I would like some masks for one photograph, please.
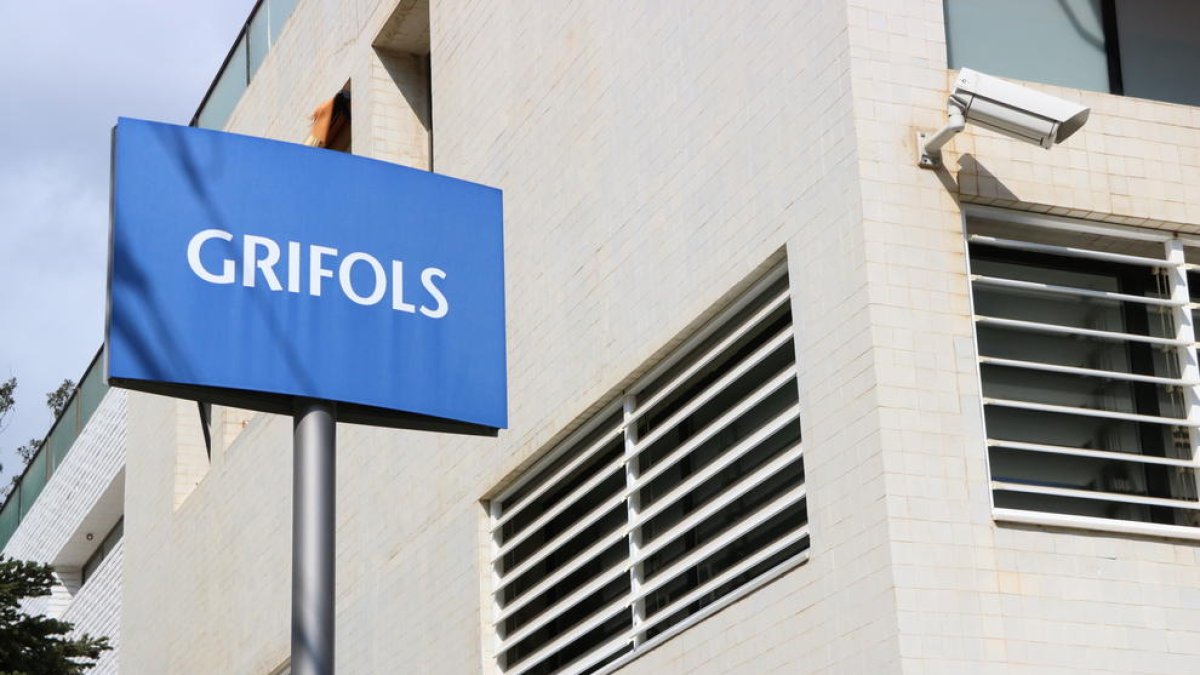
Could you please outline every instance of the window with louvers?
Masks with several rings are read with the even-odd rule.
[[[1110,228],[1054,219],[1012,215],[1018,222],[1004,222],[1005,215],[987,210],[987,216],[967,219],[972,292],[994,508],[997,519],[1199,538],[1200,510],[1196,482],[1200,376],[1193,314],[1200,291],[1200,271],[1192,245],[1168,233]]]
[[[610,669],[676,633],[807,558],[808,534],[795,361],[787,278],[782,264],[725,310],[664,363],[561,443],[519,480],[490,503],[492,521],[496,658],[504,673],[589,673]]]

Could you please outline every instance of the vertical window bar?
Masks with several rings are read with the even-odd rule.
[[[491,565],[491,589],[501,588],[503,576],[500,569],[503,564],[503,559],[497,559],[500,546],[500,542],[496,535],[489,535],[491,554],[488,558],[496,560]],[[492,657],[500,669],[504,670],[506,665],[502,656],[502,647],[504,636],[498,630],[492,632],[493,640],[493,652]],[[487,503],[491,522],[496,522],[501,514],[501,501],[496,498]],[[503,609],[499,595],[490,592],[492,607],[492,618],[499,617]]]
[[[637,407],[635,394],[625,396],[623,407],[625,427],[624,449],[625,454],[626,486],[631,489],[627,502],[628,523],[637,523],[641,505],[639,491],[632,489],[638,482],[640,461],[637,455],[638,423],[632,420]],[[645,599],[639,599],[632,603],[633,643],[635,649],[645,638],[638,629],[645,618]],[[631,528],[628,536],[630,560],[638,560],[642,544],[642,527]],[[637,562],[629,569],[631,593],[637,595],[644,579],[642,562]]]
[[[1176,349],[1180,380],[1195,383],[1200,377],[1193,312],[1187,303],[1191,302],[1183,242],[1177,239],[1165,241],[1166,256],[1170,264],[1165,271],[1170,283],[1170,298],[1181,304],[1172,308],[1175,338],[1187,344]],[[1184,398],[1184,409],[1187,419],[1193,421],[1200,420],[1200,385],[1191,384],[1181,387]],[[1200,447],[1200,428],[1190,427],[1186,430],[1189,442],[1189,459],[1196,461]],[[1195,469],[1189,469],[1194,475]]]

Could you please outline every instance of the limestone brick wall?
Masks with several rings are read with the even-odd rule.
[[[290,584],[290,419],[257,415],[223,453],[215,454],[206,474],[176,509],[175,476],[179,452],[188,452],[192,434],[183,421],[196,418],[198,411],[172,399],[131,392],[125,528],[121,672],[202,673],[268,673],[286,658],[288,652]]]
[[[178,441],[177,446],[174,482],[174,507],[178,508],[186,499],[207,473],[210,462],[210,449],[206,446],[203,424],[197,404],[191,401],[180,400],[176,402],[177,408],[176,422],[178,427],[176,431]],[[221,419],[210,422],[210,434],[217,435],[224,424],[223,414]]]
[[[551,11],[542,3],[432,5],[434,156],[437,170],[505,189],[512,428],[495,443],[473,441],[457,456],[414,468],[416,475],[443,475],[462,496],[487,494],[525,466],[580,417],[610,398],[675,343],[723,297],[786,247],[791,265],[813,547],[811,561],[628,665],[626,672],[884,672],[899,666],[879,453],[870,395],[865,276],[849,81],[844,9],[836,3],[670,3],[622,6],[590,1]],[[448,531],[446,524],[426,528],[418,511],[400,508],[398,517],[416,538],[397,542],[397,571]],[[462,629],[436,639],[449,645],[470,635],[466,618],[488,624],[488,608],[466,605]],[[468,499],[448,507],[460,530],[483,514]],[[484,570],[474,563],[454,565],[454,578],[478,584]],[[396,581],[405,600],[426,607],[424,593]],[[413,616],[412,630],[431,631],[424,617]],[[854,609],[834,615],[828,597]]]
[[[427,56],[377,49],[370,54],[370,80],[364,88],[368,93],[370,109],[370,131],[355,152],[376,158],[422,169],[430,169],[430,145],[429,93],[427,82]]]
[[[485,515],[480,502],[668,351],[725,298],[787,252],[793,284],[813,549],[812,560],[628,665],[628,672],[895,671],[899,666],[899,632],[891,568],[879,418],[875,413],[866,260],[846,13],[842,3],[781,0],[744,5],[725,2],[653,3],[431,2],[433,164],[441,172],[505,189],[508,283],[511,428],[495,439],[461,438],[341,426],[338,433],[338,667],[340,672],[492,672]],[[255,415],[173,513],[179,410],[169,401],[137,395],[131,427],[122,668],[130,672],[267,673],[287,656],[290,540],[290,419]],[[351,79],[354,96],[354,151],[386,156],[388,102],[374,38],[396,3],[302,1],[229,123],[237,131],[293,140],[303,138],[310,107]]]
[[[850,0],[850,50],[870,297],[871,337],[900,628],[900,648],[905,672],[986,673],[1170,673],[1194,670],[1200,662],[1200,606],[1194,600],[1200,572],[1195,544],[998,524],[992,521],[960,204],[970,202],[1182,231],[1200,227],[1200,109],[1030,83],[1031,87],[1088,104],[1093,110],[1087,126],[1050,152],[969,127],[947,147],[943,172],[917,169],[915,133],[945,124],[945,101],[954,73],[947,70],[941,0]]]
[[[117,673],[120,650],[120,636],[123,557],[123,543],[118,542],[74,598],[62,618],[75,626],[72,635],[108,636],[111,649],[104,652],[90,673],[94,675],[109,675]]]

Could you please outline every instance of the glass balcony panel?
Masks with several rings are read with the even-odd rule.
[[[945,14],[949,68],[969,67],[994,75],[1105,92],[1110,91],[1100,0],[1060,0],[1053,2],[1042,0],[945,0]]]
[[[272,45],[278,38],[287,20],[296,6],[297,0],[266,0],[263,6],[267,8],[269,17],[270,35],[270,41]]]
[[[19,511],[20,505],[20,488],[18,485],[10,495],[2,510],[0,510],[0,548],[6,545],[18,526],[20,521],[20,515]]]
[[[100,404],[108,390],[103,380],[102,367],[98,365],[88,372],[79,387],[76,399],[80,407],[79,420],[88,420]]]
[[[43,450],[39,455],[48,455],[52,464],[52,469],[57,467],[65,457],[80,432],[79,403],[77,396],[57,422],[52,431],[46,438]]]
[[[248,76],[252,78],[265,58],[270,48],[271,42],[267,6],[265,2],[250,20],[247,35]]]
[[[198,127],[212,129],[223,129],[248,84],[248,60],[246,39],[244,35],[239,40],[231,57],[218,78],[214,87],[199,116]]]
[[[35,455],[23,477],[21,484],[21,511],[22,515],[27,513],[45,486],[48,478],[46,465],[48,453],[40,452]]]

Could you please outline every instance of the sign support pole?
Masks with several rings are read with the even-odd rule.
[[[332,675],[334,671],[335,500],[335,448],[336,406],[331,402],[297,398],[292,422],[294,431],[292,588],[291,675]]]

